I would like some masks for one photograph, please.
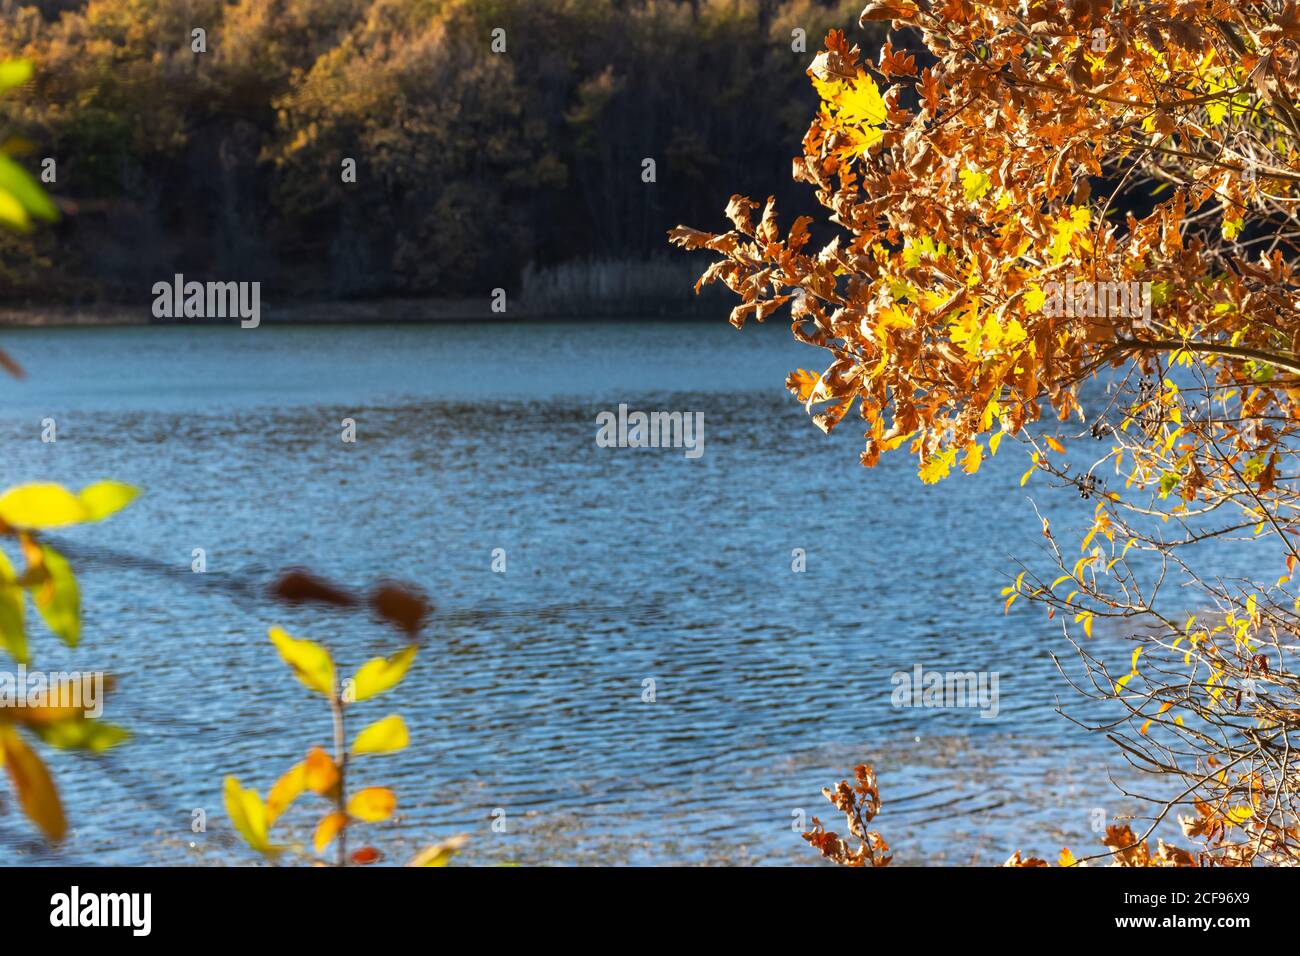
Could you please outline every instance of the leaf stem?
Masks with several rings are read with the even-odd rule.
[[[336,811],[346,815],[346,785],[347,757],[344,745],[345,741],[343,703],[337,689],[330,699],[333,722],[334,748],[334,757],[338,772],[338,781],[336,789]],[[337,842],[338,849],[337,866],[346,867],[347,828],[346,823],[339,830]]]

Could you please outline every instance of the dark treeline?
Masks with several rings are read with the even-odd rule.
[[[647,288],[680,286],[693,264],[666,258],[665,231],[680,222],[715,226],[731,193],[766,195],[775,182],[783,215],[811,210],[809,189],[790,182],[790,164],[817,100],[804,71],[829,27],[843,28],[874,52],[855,22],[862,0],[650,0],[102,0],[21,4],[0,0],[0,58],[27,57],[37,66],[35,82],[0,101],[0,134],[29,141],[24,161],[36,172],[45,156],[56,159],[57,180],[48,187],[71,213],[52,231],[0,240],[0,301],[144,302],[153,283],[183,271],[187,278],[261,280],[269,294],[314,299],[408,296],[481,296],[500,286],[536,299],[623,298]],[[356,183],[341,181],[346,159],[356,161]],[[193,52],[195,29],[203,29],[207,52]],[[646,159],[654,160],[655,183],[643,182]],[[505,53],[492,50],[497,29],[504,30]]]

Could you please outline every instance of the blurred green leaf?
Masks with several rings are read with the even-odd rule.
[[[128,731],[115,725],[91,719],[79,718],[46,725],[38,725],[31,728],[44,742],[60,749],[75,750],[85,750],[95,753],[100,753],[126,740],[130,735]]]
[[[255,790],[242,788],[238,779],[227,775],[224,786],[224,802],[231,822],[252,848],[268,856],[277,856],[283,848],[269,843],[266,807]]]
[[[22,589],[17,584],[16,577],[12,564],[4,552],[0,550],[0,645],[19,663],[27,663],[29,659],[24,624],[25,609]]]
[[[18,200],[7,192],[0,190],[0,226],[6,226],[19,231],[28,231],[31,227],[30,218],[26,211]]]
[[[86,487],[78,495],[87,512],[86,521],[99,521],[123,508],[138,496],[140,490],[124,483],[113,481],[102,481]]]
[[[58,219],[58,211],[34,176],[8,156],[0,154],[0,192],[6,192],[19,202],[25,211],[31,216],[51,222]]]
[[[0,93],[25,82],[32,76],[33,71],[32,64],[26,60],[12,60],[0,63]]]
[[[44,572],[29,588],[37,608],[50,630],[72,648],[79,642],[81,629],[79,588],[71,568],[64,557],[47,544],[40,544],[39,549]]]

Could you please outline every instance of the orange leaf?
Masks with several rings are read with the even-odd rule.
[[[323,796],[330,796],[334,791],[339,781],[339,772],[334,760],[322,749],[318,747],[312,749],[308,754],[304,766],[304,784],[307,789]]]
[[[66,833],[66,822],[58,793],[44,764],[12,727],[0,727],[0,753],[25,813],[50,841],[60,841]]]
[[[361,790],[352,797],[348,804],[348,813],[352,816],[368,822],[377,822],[390,818],[396,806],[396,797],[389,788],[372,787]]]
[[[318,824],[313,837],[313,846],[317,853],[322,853],[329,845],[343,828],[347,825],[348,819],[347,815],[336,810],[322,818]]]
[[[268,794],[266,805],[267,825],[268,829],[284,811],[306,788],[306,762],[296,764],[279,779]]]

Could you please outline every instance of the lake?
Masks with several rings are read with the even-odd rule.
[[[284,567],[296,564],[353,587],[392,577],[422,586],[437,606],[412,672],[398,689],[350,711],[351,727],[401,712],[413,737],[405,752],[358,760],[353,780],[397,790],[399,821],[369,828],[390,863],[444,835],[470,833],[464,863],[817,864],[794,828],[814,813],[843,834],[843,820],[819,794],[864,761],[876,765],[885,806],[876,824],[902,863],[1000,863],[1016,848],[1054,858],[1061,846],[1096,851],[1095,808],[1113,820],[1136,808],[1105,781],[1124,761],[1053,710],[1073,698],[1048,653],[1072,654],[1057,623],[1019,605],[1004,617],[1000,593],[1022,558],[1041,563],[1040,526],[1030,495],[1064,527],[1092,510],[1074,494],[1020,481],[1028,456],[1011,441],[978,473],[925,487],[904,450],[865,470],[857,462],[862,433],[855,413],[831,438],[818,431],[782,383],[794,367],[824,368],[823,354],[792,341],[786,324],[737,330],[718,323],[592,321],[365,326],[160,327],[10,330],[0,341],[29,371],[27,381],[0,380],[0,486],[41,479],[78,487],[107,477],[140,485],[144,496],[110,521],[61,532],[83,585],[84,638],[72,652],[32,621],[33,668],[111,670],[121,681],[104,714],[135,736],[104,758],[58,753],[50,758],[73,829],[63,848],[47,850],[13,809],[0,817],[7,862],[90,864],[248,863],[255,855],[234,838],[220,801],[224,774],[263,792],[313,744],[330,745],[328,708],[290,676],[265,634],[272,623],[330,645],[344,673],[401,645],[396,634],[362,615],[278,606],[256,593]],[[627,408],[704,413],[704,449],[598,447],[596,416]],[[997,716],[974,709],[894,707],[892,675],[914,669],[998,673]],[[304,798],[278,825],[287,840],[307,841],[323,802]],[[205,550],[207,573],[191,572],[194,548]],[[57,442],[40,441],[45,418],[55,419]],[[207,832],[192,833],[194,810],[207,813]],[[355,422],[355,443],[342,441],[343,419]],[[506,571],[493,570],[493,549],[504,549]]]

